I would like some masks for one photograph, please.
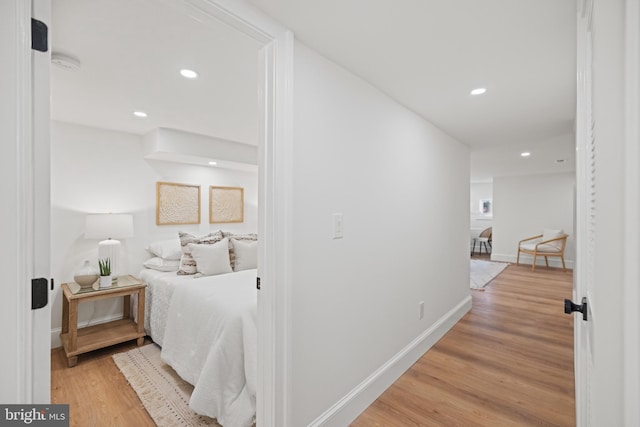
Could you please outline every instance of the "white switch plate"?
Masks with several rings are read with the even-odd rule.
[[[333,221],[333,239],[338,239],[343,238],[343,214],[341,213],[335,213],[332,215]]]

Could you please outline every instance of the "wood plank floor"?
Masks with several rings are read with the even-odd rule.
[[[530,266],[511,265],[483,291],[472,291],[473,309],[389,389],[352,423],[352,427],[395,426],[575,426],[575,410],[573,362],[573,317],[563,314],[563,300],[572,295],[572,271],[538,268],[532,274]]]
[[[78,364],[72,368],[68,368],[66,356],[61,348],[52,350],[51,365],[52,369],[51,382],[51,397],[52,403],[70,404],[70,427],[100,427],[104,426],[123,427],[153,427],[155,424],[144,408],[141,402],[115,364],[111,356],[116,353],[124,352],[136,347],[135,340],[78,356]],[[152,342],[148,339],[145,344]]]
[[[572,272],[540,268],[533,274],[527,266],[510,266],[483,291],[472,291],[473,309],[442,339],[351,425],[357,427],[390,426],[575,426],[574,410],[572,317],[562,314],[562,299],[571,297]],[[136,346],[133,341],[79,356],[77,367],[68,368],[61,348],[52,350],[52,403],[70,403],[70,426],[155,426],[132,389],[111,358],[112,354],[129,350]]]

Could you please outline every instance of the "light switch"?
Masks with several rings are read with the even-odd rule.
[[[343,238],[343,214],[341,213],[335,213],[332,215],[333,221],[333,239],[338,239]]]

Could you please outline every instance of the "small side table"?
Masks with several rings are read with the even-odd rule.
[[[129,275],[118,277],[117,283],[107,288],[101,288],[96,284],[93,288],[83,289],[75,282],[62,283],[63,297],[62,324],[61,339],[68,362],[69,367],[76,366],[78,355],[134,339],[137,339],[137,346],[143,345],[145,333],[144,329],[145,283]],[[116,297],[124,297],[123,319],[95,325],[78,329],[78,303],[93,301]],[[137,323],[131,317],[131,295],[138,295],[137,310]]]

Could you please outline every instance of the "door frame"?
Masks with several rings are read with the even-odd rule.
[[[290,321],[291,269],[291,250],[293,119],[293,60],[294,34],[251,5],[235,0],[161,0],[180,12],[206,23],[224,23],[263,45],[259,55],[259,109],[258,204],[258,274],[261,280],[257,311],[258,339],[257,424],[264,427],[290,426],[290,388],[291,330]]]
[[[250,5],[232,0],[162,0],[185,13],[205,21],[223,22],[261,43],[263,47],[260,53],[260,73],[259,214],[259,272],[262,282],[258,303],[259,344],[257,419],[260,426],[288,426],[289,422],[290,312],[291,268],[291,223],[293,111],[293,34]],[[16,186],[6,193],[15,197],[15,210],[9,213],[17,225],[8,238],[9,263],[6,267],[4,281],[15,284],[5,293],[1,303],[3,314],[16,329],[7,332],[10,350],[0,359],[16,368],[3,374],[3,403],[32,403],[38,398],[33,396],[42,367],[33,365],[40,358],[33,352],[42,350],[43,346],[34,344],[35,325],[29,302],[31,297],[30,281],[34,271],[34,198],[43,188],[33,189],[34,170],[39,161],[33,158],[33,137],[32,66],[30,42],[32,9],[31,2],[22,0],[5,0],[2,6],[8,13],[3,18],[12,37],[1,46],[9,50],[5,58],[14,66],[1,75],[8,85],[15,83],[15,91],[0,106],[15,126],[7,126],[1,133],[15,143],[10,156],[16,165],[10,171],[13,175],[5,187]],[[35,0],[48,4],[49,0]]]
[[[623,404],[625,425],[637,425],[640,420],[640,360],[640,315],[638,309],[640,305],[640,250],[637,245],[640,240],[640,225],[638,219],[640,212],[640,174],[637,169],[640,164],[640,74],[640,0],[626,0],[625,5],[624,90],[624,163],[624,227],[625,231],[623,285],[624,304],[623,311],[624,374]]]
[[[3,234],[6,238],[6,248],[2,251],[4,280],[7,285],[0,305],[3,315],[8,321],[2,323],[13,329],[5,331],[5,348],[0,357],[3,365],[12,367],[1,374],[3,386],[0,393],[2,403],[50,403],[50,305],[35,311],[31,309],[31,279],[35,277],[49,278],[49,208],[48,169],[49,121],[48,92],[50,52],[34,52],[31,47],[31,20],[32,16],[48,25],[50,17],[50,0],[9,0],[2,3],[2,24],[8,32],[2,46],[6,63],[14,65],[1,71],[2,83],[13,87],[6,91],[0,106],[4,120],[1,132],[4,140],[13,142],[3,146],[3,157],[11,164],[4,169],[5,175],[2,191],[7,208],[2,222]]]

